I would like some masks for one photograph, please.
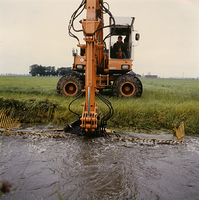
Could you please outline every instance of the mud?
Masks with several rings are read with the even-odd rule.
[[[113,141],[103,138],[88,138],[67,134],[65,138],[59,139],[34,136],[7,136],[0,134],[1,144],[0,171],[1,179],[6,179],[12,183],[11,192],[1,199],[40,200],[53,200],[58,199],[58,190],[63,199],[89,199],[94,199],[98,200],[105,199],[164,199],[199,199],[199,138],[193,137],[185,138],[189,141],[185,144],[174,144],[170,145],[158,144],[147,144],[118,141]],[[23,130],[33,131],[37,132],[44,129],[50,132],[55,127],[51,126],[46,127],[38,126],[34,127],[22,127]],[[171,135],[150,135],[151,138],[171,138]]]

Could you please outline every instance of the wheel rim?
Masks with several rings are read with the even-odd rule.
[[[135,92],[135,88],[134,84],[133,84],[130,82],[126,82],[122,84],[120,88],[120,90],[123,96],[128,97],[128,96],[132,96]]]
[[[73,82],[67,82],[64,86],[64,93],[68,96],[73,96],[77,94],[78,90],[78,89],[77,85]]]

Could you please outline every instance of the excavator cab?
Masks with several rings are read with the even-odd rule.
[[[109,72],[122,74],[126,74],[128,72],[132,70],[132,62],[134,58],[133,59],[134,52],[133,54],[134,49],[134,45],[139,39],[139,34],[135,32],[133,27],[135,19],[134,17],[133,17],[115,17],[115,22],[114,26],[110,26],[110,33],[113,33],[110,38],[109,41]],[[111,18],[109,24],[113,24],[112,20]]]
[[[115,17],[115,27],[110,27],[110,32],[113,32],[113,29],[115,29],[114,33],[110,38],[109,42],[110,50],[109,59],[133,59],[133,38],[134,34],[133,25],[135,18],[133,17]],[[111,19],[110,20],[110,24],[112,24],[113,23]],[[120,56],[119,52],[122,51],[121,55]]]

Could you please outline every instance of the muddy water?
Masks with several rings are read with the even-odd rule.
[[[111,141],[107,139],[101,138],[90,139],[73,135],[66,134],[65,139],[58,139],[34,136],[3,136],[1,133],[1,151],[0,170],[1,178],[5,178],[12,183],[12,191],[1,199],[28,200],[58,200],[57,189],[64,199],[96,200],[101,199],[160,199],[199,199],[199,138],[190,137],[188,143],[175,145],[143,144],[127,142]],[[154,135],[154,137],[163,137]],[[31,128],[25,130],[31,130]]]

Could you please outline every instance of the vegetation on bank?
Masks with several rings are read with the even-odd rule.
[[[171,130],[183,121],[184,121],[186,134],[199,134],[199,79],[156,79],[140,78],[143,85],[143,93],[141,97],[136,99],[128,98],[123,98],[121,99],[111,96],[111,91],[104,91],[103,94],[112,103],[114,110],[114,115],[108,122],[108,126],[119,129],[138,130]],[[41,77],[7,76],[0,76],[0,109],[6,109],[9,115],[13,117],[22,123],[47,123],[51,122],[55,124],[64,125],[78,118],[68,110],[68,105],[74,98],[67,98],[57,95],[56,90],[56,85],[60,77]],[[85,101],[83,97],[72,103],[71,109],[80,114],[82,113],[82,108],[81,103]],[[99,113],[102,115],[108,111],[107,107],[97,97],[96,100],[99,105]]]

